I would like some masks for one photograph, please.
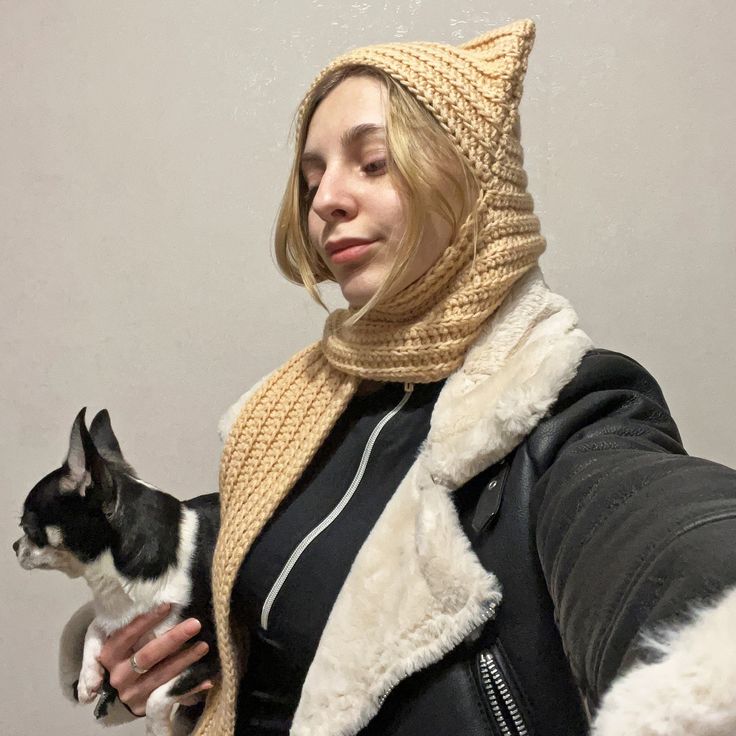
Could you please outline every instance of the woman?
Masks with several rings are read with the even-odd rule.
[[[279,217],[276,248],[282,271],[314,293],[321,280],[337,281],[350,308],[329,314],[322,341],[304,350],[242,398],[222,421],[226,441],[221,476],[222,523],[212,581],[223,677],[210,694],[196,734],[559,734],[588,734],[591,716],[596,734],[726,734],[736,728],[734,656],[736,472],[686,455],[659,388],[643,368],[625,356],[593,348],[568,302],[547,290],[536,263],[544,247],[522,166],[518,105],[535,26],[522,20],[456,48],[435,44],[396,44],[359,49],[338,58],[319,75],[300,106],[296,158]],[[129,666],[135,640],[160,618],[146,615],[110,639],[101,657],[123,702],[139,715],[151,690],[190,663],[192,651],[180,648],[197,626],[187,621],[134,653],[143,677]],[[654,647],[641,647],[641,631],[661,632]]]

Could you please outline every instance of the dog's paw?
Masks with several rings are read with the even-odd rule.
[[[94,665],[88,665],[80,672],[79,679],[76,685],[76,698],[79,703],[86,704],[91,703],[97,696],[101,690],[104,679],[104,669],[99,663],[95,662]]]

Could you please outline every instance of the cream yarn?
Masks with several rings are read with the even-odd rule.
[[[475,170],[481,183],[477,210],[478,246],[474,254],[471,223],[465,223],[456,241],[451,243],[435,265],[420,279],[348,327],[345,323],[352,311],[339,309],[328,317],[322,341],[297,354],[252,395],[236,421],[224,449],[220,473],[221,525],[213,564],[213,601],[222,669],[221,682],[211,691],[196,736],[231,736],[234,730],[238,683],[247,653],[237,648],[230,618],[230,600],[235,576],[251,544],[305,468],[354,393],[360,379],[387,381],[430,382],[446,377],[461,364],[469,346],[515,282],[536,263],[545,246],[526,186],[522,149],[518,139],[518,104],[535,29],[532,21],[523,19],[457,47],[434,43],[395,43],[357,49],[337,58],[321,72],[306,95],[303,108],[322,76],[335,69],[358,64],[384,69],[412,92],[433,114]]]

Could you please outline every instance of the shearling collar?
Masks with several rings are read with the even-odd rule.
[[[447,379],[434,407],[429,434],[416,460],[390,500],[360,550],[336,600],[308,672],[291,729],[292,736],[348,736],[356,733],[375,715],[388,692],[402,679],[438,660],[492,615],[502,596],[497,578],[483,568],[462,531],[450,493],[513,450],[549,410],[563,386],[573,378],[583,356],[593,344],[577,325],[577,316],[568,302],[548,289],[536,267],[517,283],[469,351],[463,365]],[[249,391],[222,418],[219,431],[225,438]]]

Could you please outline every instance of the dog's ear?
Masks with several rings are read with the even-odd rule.
[[[75,493],[84,496],[92,481],[90,466],[91,454],[95,452],[94,447],[86,427],[85,420],[86,407],[83,407],[76,417],[71,428],[68,453],[64,465],[67,471],[62,479],[60,486],[62,493]]]
[[[121,464],[126,464],[119,444],[113,431],[108,411],[104,408],[93,418],[89,432],[96,449],[103,457],[109,461]]]
[[[64,465],[66,472],[60,481],[60,488],[63,493],[76,493],[100,505],[104,513],[111,513],[115,505],[116,493],[113,479],[105,460],[97,451],[85,423],[86,407],[81,409],[74,421],[70,435],[69,451]]]

